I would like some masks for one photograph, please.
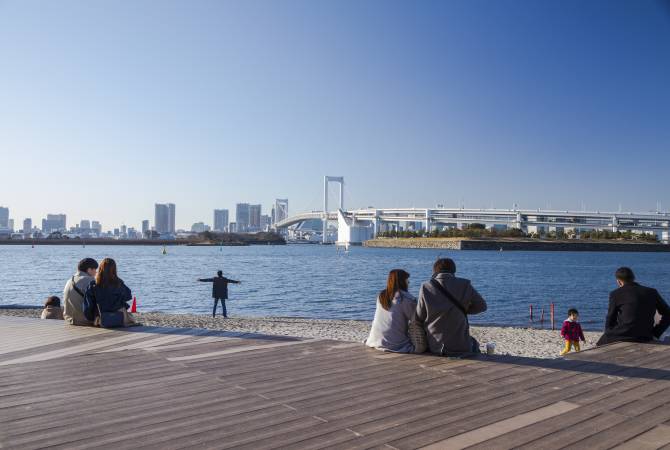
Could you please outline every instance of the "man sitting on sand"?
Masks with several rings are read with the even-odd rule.
[[[63,316],[66,323],[73,325],[91,326],[94,324],[86,318],[83,312],[83,308],[84,294],[89,285],[94,279],[97,271],[98,265],[97,261],[91,258],[85,258],[80,261],[78,265],[78,270],[67,282],[64,288],[63,297]]]
[[[619,287],[610,293],[609,300],[609,306],[604,333],[597,343],[598,346],[619,341],[645,342],[650,341],[654,338],[660,338],[670,324],[670,308],[660,295],[656,289],[643,286],[635,282],[635,275],[629,267],[621,267],[615,272],[616,282]],[[655,325],[656,311],[661,315],[660,321]]]
[[[416,315],[417,321],[423,324],[426,331],[429,350],[433,353],[443,355],[453,355],[469,353],[479,353],[479,343],[470,336],[467,315],[483,313],[487,308],[486,302],[471,284],[469,280],[455,276],[456,268],[455,262],[448,258],[441,258],[434,262],[432,279],[421,286],[419,293]]]
[[[215,318],[218,301],[221,301],[223,317],[228,318],[225,300],[228,299],[228,283],[238,284],[241,282],[223,277],[222,271],[217,271],[217,277],[203,279],[199,279],[196,281],[205,282],[213,282],[212,297],[214,299],[213,316]]]

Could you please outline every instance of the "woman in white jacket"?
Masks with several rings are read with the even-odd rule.
[[[416,311],[417,300],[408,293],[409,273],[401,269],[394,269],[389,272],[386,288],[380,292],[377,298],[376,309],[369,336],[365,343],[367,346],[386,351],[405,353],[413,353],[415,349],[408,334],[408,326]]]

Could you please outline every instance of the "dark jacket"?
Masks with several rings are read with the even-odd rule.
[[[212,298],[219,299],[228,299],[228,283],[238,284],[240,282],[235,280],[229,279],[225,277],[217,277],[212,278],[198,279],[198,281],[203,282],[213,282],[212,293]]]
[[[98,308],[103,312],[115,312],[122,308],[129,309],[128,301],[132,300],[131,290],[120,280],[119,286],[111,287],[103,287],[97,286],[95,280],[92,280],[86,290],[83,303],[83,310],[84,314],[89,321],[93,321],[98,314]]]
[[[417,307],[417,321],[423,324],[426,331],[428,344],[430,352],[438,354],[467,353],[472,351],[474,342],[469,333],[469,325],[466,317],[461,310],[456,306],[430,282],[425,282],[420,288]],[[448,273],[439,273],[433,278],[439,283],[458,301],[468,314],[478,314],[486,311],[487,306],[485,301],[467,279],[460,278]]]
[[[670,324],[670,308],[660,295],[656,289],[650,288],[634,283],[630,283],[610,292],[608,312],[605,327],[605,332],[598,342],[599,345],[620,341],[634,341],[641,342],[650,341],[654,337],[659,338]],[[655,315],[657,311],[661,316],[660,322],[655,325]]]

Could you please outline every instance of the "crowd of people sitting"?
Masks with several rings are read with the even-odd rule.
[[[433,264],[433,276],[420,286],[418,300],[409,293],[409,273],[401,269],[392,269],[388,275],[386,286],[377,296],[375,313],[366,345],[384,351],[407,353],[431,353],[444,356],[481,353],[480,344],[470,334],[468,316],[485,312],[488,304],[468,279],[456,277],[456,263],[451,258],[440,258]],[[52,296],[47,299],[41,319],[60,319],[71,325],[113,327],[124,327],[140,325],[128,310],[132,292],[118,276],[115,260],[106,257],[99,265],[92,257],[79,261],[77,271],[67,282],[64,288],[62,309],[58,297]],[[633,270],[622,266],[615,273],[618,288],[611,292],[604,333],[596,345],[602,345],[619,341],[633,341],[642,342],[659,339],[670,325],[670,309],[657,290],[637,284]],[[566,354],[573,348],[579,352],[579,342],[584,340],[576,309],[571,308],[561,330],[566,345],[560,355]],[[217,277],[197,281],[213,282],[214,315],[218,300],[222,303],[224,318],[226,313],[227,284],[240,282],[225,278],[220,271]]]
[[[369,336],[365,342],[367,346],[386,351],[408,353],[422,353],[426,351],[444,356],[480,353],[480,344],[470,334],[468,315],[479,314],[487,310],[487,303],[468,280],[456,276],[456,264],[451,258],[440,258],[433,264],[433,277],[420,286],[418,300],[408,292],[410,274],[400,268],[389,272],[386,288],[378,294],[375,313]],[[660,338],[670,325],[670,309],[657,290],[637,284],[633,270],[622,266],[614,273],[618,288],[611,292],[604,333],[596,345],[601,345],[621,341],[645,342]],[[571,308],[560,333],[566,342],[562,355],[572,348],[579,352],[579,341],[584,339],[576,309]]]

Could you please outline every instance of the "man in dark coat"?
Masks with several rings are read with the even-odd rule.
[[[660,338],[670,324],[670,308],[660,295],[656,289],[643,286],[635,282],[634,272],[629,267],[621,267],[616,272],[615,276],[619,287],[610,293],[609,306],[604,333],[596,345],[601,345],[621,341],[645,342]],[[661,317],[659,322],[655,325],[655,318],[657,311]]]
[[[212,293],[212,298],[214,299],[213,316],[215,318],[217,306],[219,301],[221,302],[223,316],[227,319],[227,312],[225,300],[228,299],[228,283],[238,284],[241,282],[223,277],[222,271],[217,271],[217,277],[211,278],[199,279],[196,281],[205,282],[213,282]]]

